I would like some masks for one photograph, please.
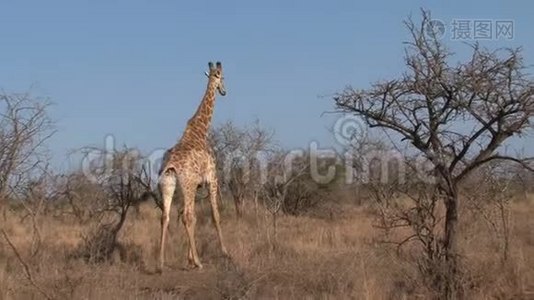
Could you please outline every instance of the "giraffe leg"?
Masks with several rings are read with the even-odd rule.
[[[159,184],[160,193],[162,196],[162,204],[163,206],[161,218],[161,227],[160,246],[159,267],[159,271],[162,272],[164,263],[164,249],[168,226],[170,217],[169,215],[174,193],[176,186],[176,178],[174,174],[165,173],[161,176]]]
[[[200,262],[198,253],[196,248],[195,235],[196,216],[195,213],[195,200],[196,184],[192,187],[182,187],[184,202],[184,209],[182,221],[183,221],[189,241],[189,252],[188,254],[190,263],[200,269],[203,267]]]
[[[215,228],[216,229],[220,244],[223,254],[227,256],[228,253],[224,244],[221,226],[220,225],[220,217],[218,207],[218,199],[219,192],[218,187],[218,183],[216,178],[212,178],[209,182],[209,194],[212,211],[212,217]]]
[[[193,256],[192,251],[190,246],[188,249],[188,262],[189,266],[195,266],[194,261],[194,260]]]
[[[190,246],[188,246],[188,255],[187,253],[188,266],[195,266],[193,256],[192,251]],[[183,221],[184,212],[184,208],[182,207],[179,211],[179,215],[178,220],[179,222],[183,222],[184,220]]]

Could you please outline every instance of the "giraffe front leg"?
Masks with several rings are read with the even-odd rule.
[[[170,217],[170,210],[176,185],[176,179],[174,174],[163,174],[160,178],[159,187],[162,198],[163,205],[161,219],[161,228],[160,245],[159,262],[158,271],[163,273],[164,259],[164,255],[165,243]]]

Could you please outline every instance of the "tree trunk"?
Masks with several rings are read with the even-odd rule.
[[[500,212],[501,216],[501,220],[503,229],[503,236],[502,263],[503,265],[507,262],[509,254],[510,235],[509,224],[509,211],[506,203],[500,202],[499,205]],[[504,200],[499,200],[502,201]]]
[[[2,217],[2,219],[4,222],[7,221],[7,212],[8,204],[7,199],[0,194],[0,214]]]
[[[457,277],[458,269],[458,260],[457,262],[458,254],[458,239],[457,235],[458,215],[458,194],[455,186],[447,190],[447,198],[445,203],[446,207],[445,230],[444,244],[446,273],[445,291],[444,291],[446,299],[459,299],[459,294]]]
[[[254,191],[254,206],[256,222],[258,221],[258,192]]]
[[[236,213],[237,218],[241,218],[242,216],[243,204],[243,200],[241,196],[234,196],[234,202]]]

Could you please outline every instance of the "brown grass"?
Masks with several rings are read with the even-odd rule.
[[[329,203],[329,214],[317,212],[301,217],[279,216],[277,236],[274,236],[270,216],[267,212],[248,210],[240,221],[236,219],[230,205],[222,212],[224,234],[231,256],[231,260],[221,257],[214,228],[211,224],[209,208],[206,203],[199,203],[197,209],[199,216],[197,231],[199,252],[205,267],[202,271],[184,269],[186,258],[186,241],[181,222],[177,222],[177,209],[173,211],[167,254],[167,268],[162,275],[155,273],[156,258],[159,232],[159,211],[150,204],[143,205],[139,216],[132,212],[119,238],[122,251],[109,263],[89,263],[73,254],[79,249],[83,239],[97,224],[79,225],[75,220],[41,217],[40,224],[43,243],[37,251],[32,251],[31,225],[27,220],[21,222],[18,213],[11,213],[4,223],[5,231],[30,269],[34,284],[27,279],[20,262],[4,239],[0,239],[0,299],[42,299],[39,288],[54,298],[95,299],[144,298],[173,299],[177,298],[230,299],[244,298],[279,299],[307,298],[312,299],[426,299],[436,296],[424,286],[410,255],[397,255],[394,247],[381,242],[380,231],[373,227],[374,221],[369,209],[354,205]],[[467,297],[471,299],[534,299],[534,200],[512,204],[512,243],[510,259],[503,264],[499,258],[498,243],[489,229],[480,218],[465,218],[461,230],[463,261],[466,272]]]

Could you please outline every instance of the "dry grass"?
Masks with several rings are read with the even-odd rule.
[[[177,298],[228,299],[246,298],[275,299],[305,298],[318,299],[352,298],[357,299],[425,299],[435,296],[422,285],[416,268],[409,256],[399,257],[391,246],[380,242],[380,231],[373,227],[373,218],[365,207],[340,203],[323,218],[317,217],[320,213],[297,217],[279,216],[277,234],[274,237],[270,214],[248,210],[241,221],[236,219],[230,205],[223,212],[223,229],[232,260],[225,259],[220,253],[208,206],[203,202],[198,206],[199,220],[197,230],[199,251],[205,267],[202,271],[184,269],[186,258],[186,241],[181,223],[177,222],[176,208],[173,212],[167,255],[167,268],[162,275],[155,273],[156,258],[159,230],[159,211],[148,205],[141,207],[140,215],[131,214],[119,238],[122,251],[110,263],[92,264],[74,255],[84,238],[97,224],[80,225],[74,220],[43,217],[40,224],[43,243],[37,251],[32,251],[31,224],[21,221],[16,212],[9,215],[4,229],[30,269],[35,285],[29,282],[20,263],[4,239],[0,241],[0,299],[42,299],[41,289],[53,298],[95,299],[138,298],[173,299]],[[469,298],[534,299],[534,200],[512,204],[512,252],[508,261],[501,264],[497,243],[491,232],[481,219],[470,218],[462,224],[462,243]]]

